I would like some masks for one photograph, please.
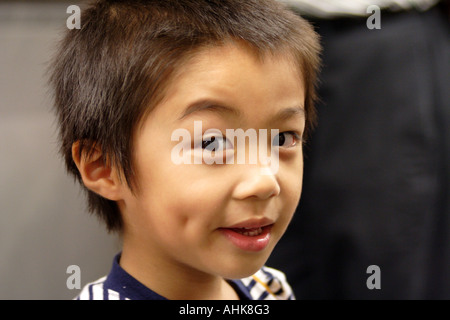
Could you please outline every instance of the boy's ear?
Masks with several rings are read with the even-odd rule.
[[[109,200],[117,201],[121,199],[121,192],[122,184],[117,172],[114,168],[109,165],[104,163],[101,150],[99,147],[95,146],[91,152],[83,151],[80,155],[80,142],[78,141],[72,145],[72,157],[80,173],[84,185],[90,190]]]

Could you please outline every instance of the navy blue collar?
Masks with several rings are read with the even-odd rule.
[[[110,289],[119,293],[120,299],[143,300],[167,300],[167,299],[147,287],[134,278],[121,267],[119,263],[120,257],[120,252],[114,258],[111,270],[104,283],[104,289]],[[239,280],[226,280],[233,288],[239,296],[240,300],[252,300],[249,291],[243,283]]]

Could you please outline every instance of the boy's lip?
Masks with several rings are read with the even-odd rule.
[[[262,218],[251,218],[247,220],[243,221],[227,227],[224,228],[229,229],[233,229],[248,228],[246,229],[261,228],[266,227],[270,225],[274,224],[274,220],[264,217]]]
[[[271,235],[271,231],[273,224],[255,228],[221,228],[220,230],[226,239],[236,247],[242,250],[252,252],[257,252],[261,251],[267,247],[270,241]]]
[[[255,252],[263,250],[269,243],[271,235],[271,231],[274,221],[267,218],[253,218],[234,224],[228,227],[220,228],[219,229],[225,237],[227,239],[237,247],[245,251],[250,251]]]

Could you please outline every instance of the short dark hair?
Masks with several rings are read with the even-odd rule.
[[[222,44],[230,40],[243,41],[261,55],[284,50],[292,54],[302,74],[305,87],[306,135],[312,129],[316,118],[314,103],[316,99],[315,85],[320,62],[320,46],[318,37],[309,23],[275,0],[100,0],[92,3],[83,10],[81,17],[81,29],[68,30],[59,45],[50,68],[50,83],[54,91],[55,106],[60,132],[61,152],[64,157],[67,170],[81,182],[81,177],[72,157],[72,144],[80,142],[80,156],[90,153],[95,146],[101,149],[104,162],[118,167],[132,190],[135,180],[132,155],[134,133],[137,125],[143,118],[163,97],[165,88],[173,75],[185,61],[202,47]],[[85,188],[88,195],[89,210],[97,214],[106,224],[109,231],[120,231],[123,223],[117,204]]]

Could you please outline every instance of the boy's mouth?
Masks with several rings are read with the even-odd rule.
[[[236,232],[245,236],[256,236],[260,235],[263,231],[263,229],[262,227],[254,228],[248,228],[244,227],[246,228],[231,228],[232,231]]]
[[[226,228],[219,228],[222,230],[224,237],[228,240],[233,244],[242,250],[247,251],[260,251],[267,247],[269,243],[271,235],[271,230],[273,225],[274,225],[273,221],[265,220],[254,222],[246,222],[239,224]]]

